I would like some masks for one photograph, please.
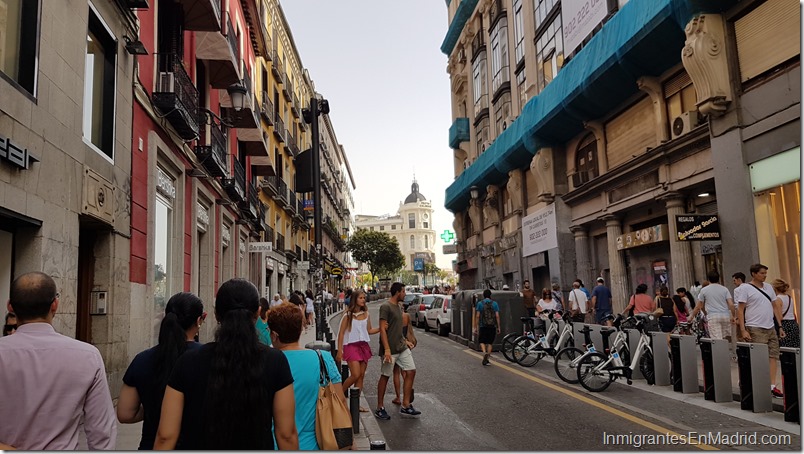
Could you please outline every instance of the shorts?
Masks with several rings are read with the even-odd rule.
[[[731,316],[727,313],[711,313],[707,315],[710,338],[713,339],[726,339],[726,337],[732,337],[732,329]]]
[[[372,357],[372,353],[369,344],[363,340],[358,342],[343,345],[343,360],[350,361],[367,362]]]
[[[496,335],[496,326],[481,326],[479,330],[478,342],[481,344],[492,345],[495,339]]]
[[[404,371],[409,370],[415,370],[415,364],[410,349],[406,349],[400,353],[391,355],[392,361],[389,363],[383,362],[381,368],[381,375],[389,377],[393,374],[394,365],[401,367],[399,368]]]
[[[677,323],[677,320],[675,316],[660,316],[659,320],[661,331],[665,333],[669,333],[674,330]]]
[[[778,337],[774,328],[767,328],[769,329],[747,326],[746,329],[751,337],[751,343],[768,344],[769,358],[778,359],[780,354]]]
[[[606,310],[602,311],[596,311],[595,315],[595,319],[597,324],[603,324],[606,317],[610,316],[612,314],[611,310]]]

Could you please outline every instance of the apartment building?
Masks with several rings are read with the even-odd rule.
[[[612,290],[617,311],[640,282],[651,288],[689,286],[714,268],[724,277],[760,261],[771,267],[771,275],[789,279],[797,290],[800,286],[800,263],[794,251],[799,229],[800,143],[800,46],[798,42],[800,19],[795,1],[697,2],[681,0],[642,0],[594,2],[547,0],[450,0],[448,4],[450,24],[441,48],[449,58],[453,120],[448,139],[454,155],[455,180],[446,190],[445,206],[455,214],[454,226],[458,237],[460,283],[465,288],[516,286],[528,278],[536,289],[557,281],[566,290],[576,276],[588,283],[602,275]],[[778,164],[788,170],[773,173]]]

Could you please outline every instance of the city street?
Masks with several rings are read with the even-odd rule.
[[[396,450],[621,450],[638,448],[654,450],[705,449],[781,449],[800,450],[799,425],[785,423],[780,413],[758,415],[748,412],[734,416],[723,413],[732,405],[704,403],[712,408],[689,403],[616,382],[607,391],[597,394],[588,393],[578,385],[567,385],[556,378],[550,360],[544,360],[529,370],[509,362],[499,353],[494,353],[490,366],[482,367],[480,354],[447,338],[415,328],[419,346],[413,351],[417,369],[414,406],[423,413],[418,419],[402,418],[398,407],[390,402],[395,397],[390,381],[384,404],[391,417],[391,421],[377,421],[389,446]],[[380,360],[376,359],[370,362],[365,381],[365,392],[368,402],[375,407]],[[699,441],[696,446],[673,443],[696,432]],[[377,327],[379,302],[369,304],[372,324]],[[703,438],[710,433],[721,437],[732,436],[731,441],[724,443],[722,438],[709,443]],[[380,337],[372,336],[372,350],[376,352]]]

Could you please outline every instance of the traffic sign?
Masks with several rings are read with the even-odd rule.
[[[248,253],[253,253],[272,252],[272,242],[252,242],[248,244]]]
[[[446,244],[444,245],[443,246],[443,254],[456,254],[457,252],[457,245],[455,244]]]
[[[414,272],[415,271],[424,271],[424,258],[414,258],[413,265]]]

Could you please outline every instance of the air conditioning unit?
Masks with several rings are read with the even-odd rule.
[[[678,117],[673,120],[672,129],[672,138],[674,139],[682,136],[688,133],[699,124],[699,116],[697,111],[688,111],[683,113]]]
[[[159,72],[158,86],[156,91],[162,93],[175,93],[175,78],[174,73],[170,72]]]
[[[502,126],[502,130],[504,131],[513,124],[517,117],[512,115],[506,118],[503,122]]]

